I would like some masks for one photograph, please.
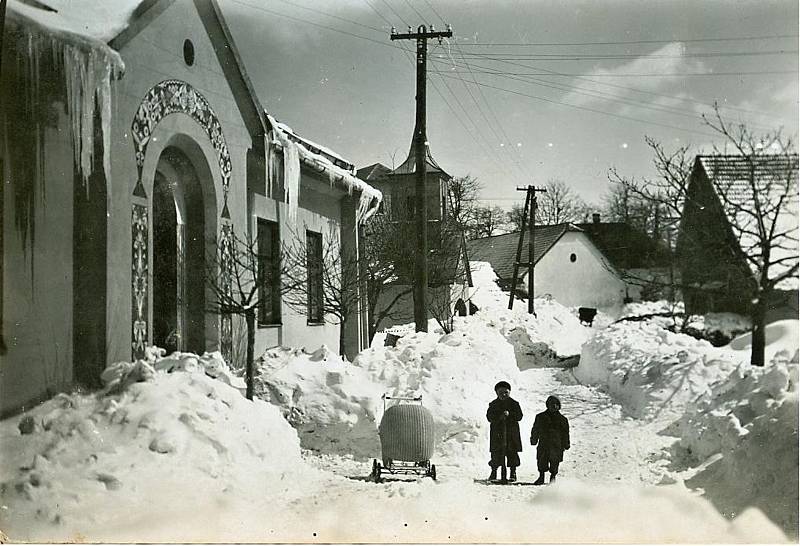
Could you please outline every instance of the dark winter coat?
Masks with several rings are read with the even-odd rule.
[[[563,451],[570,448],[569,426],[567,418],[558,412],[551,412],[547,410],[536,415],[533,427],[531,431],[531,444],[534,445],[538,443],[538,451],[548,451],[550,460],[561,462],[563,459]]]
[[[503,400],[497,399],[490,402],[487,412],[487,418],[490,423],[490,452],[518,452],[522,451],[522,445],[520,436],[519,423],[523,415],[519,403],[511,398]],[[509,411],[508,417],[503,415],[504,411]]]

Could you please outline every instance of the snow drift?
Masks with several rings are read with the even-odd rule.
[[[262,496],[277,496],[287,487],[289,476],[302,464],[297,436],[275,407],[261,401],[249,401],[226,381],[230,371],[213,355],[177,354],[164,359],[151,352],[148,360],[111,365],[105,373],[109,388],[95,394],[61,394],[21,417],[0,422],[3,456],[0,465],[0,527],[14,541],[112,540],[137,536],[135,528],[168,520],[177,530],[199,519],[215,523],[230,506],[253,498],[254,489]],[[118,505],[131,507],[123,510],[113,508]]]

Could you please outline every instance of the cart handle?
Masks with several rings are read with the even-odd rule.
[[[421,395],[414,397],[395,397],[384,394],[383,393],[382,398],[382,399],[387,400],[392,400],[415,401],[421,401],[422,399],[422,395]]]

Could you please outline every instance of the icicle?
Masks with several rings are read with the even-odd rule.
[[[298,150],[296,144],[284,136],[285,142],[283,147],[284,163],[284,192],[287,203],[287,211],[289,220],[294,224],[296,222],[299,196],[300,167]]]
[[[105,59],[101,81],[96,91],[97,100],[100,106],[100,114],[103,144],[103,168],[106,179],[110,181],[111,173],[110,160],[111,134],[111,106],[112,102],[111,87],[110,83],[112,71],[109,60]],[[110,204],[112,201],[112,184],[106,183],[107,211],[110,210]]]
[[[270,116],[268,116],[275,137],[282,146],[284,159],[284,178],[283,182],[284,186],[284,194],[287,204],[288,219],[292,224],[296,223],[299,194],[300,170],[300,157],[298,146],[292,141],[288,137],[279,127],[277,122]]]

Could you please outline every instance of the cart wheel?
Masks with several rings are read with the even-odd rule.
[[[430,465],[429,474],[429,475],[435,482],[437,478],[436,469],[436,468],[434,464]]]

